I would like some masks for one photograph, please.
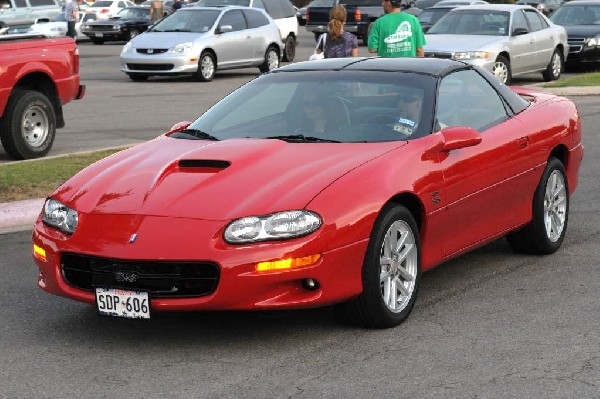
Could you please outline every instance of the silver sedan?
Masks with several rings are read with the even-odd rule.
[[[189,74],[199,81],[212,81],[217,69],[230,69],[257,66],[262,73],[278,68],[281,56],[282,44],[278,28],[268,14],[261,9],[242,7],[194,7],[181,9],[158,22],[147,31],[134,38],[125,45],[120,56],[122,70],[134,81],[147,80],[151,75],[168,76]]]
[[[506,4],[491,4],[456,8],[440,19],[426,34],[425,57],[450,58],[481,66],[495,74],[501,81],[508,84],[514,76],[535,72],[542,72],[545,81],[558,80],[564,68],[564,63],[569,52],[566,29],[561,26],[556,25],[532,7]]]

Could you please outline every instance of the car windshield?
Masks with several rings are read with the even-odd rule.
[[[555,23],[561,25],[591,25],[600,24],[600,5],[582,5],[572,5],[561,7],[552,14],[549,18]]]
[[[170,15],[158,22],[151,30],[155,32],[194,32],[199,33],[208,32],[214,24],[220,13],[220,10],[197,10],[187,9],[185,10],[181,10]]]
[[[150,18],[149,10],[146,8],[128,8],[121,10],[117,15],[117,17],[122,18]]]
[[[353,143],[401,141],[419,138],[432,132],[433,122],[434,94],[437,80],[433,77],[417,73],[346,71],[319,71],[277,72],[264,75],[239,88],[212,107],[184,131],[170,136],[175,138],[223,140],[235,138],[276,139],[292,142],[334,142]]]
[[[510,13],[508,12],[481,10],[453,10],[441,18],[428,32],[428,34],[444,34],[467,35],[507,36],[509,31],[509,25]]]
[[[452,9],[448,8],[430,8],[425,10],[419,14],[418,18],[421,23],[428,24],[433,24],[446,14]]]

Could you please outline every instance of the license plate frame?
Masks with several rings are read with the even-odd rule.
[[[95,287],[95,303],[97,312],[99,316],[114,317],[132,319],[142,319],[149,320],[151,317],[151,306],[149,293],[146,291],[137,291],[118,288],[102,287]]]

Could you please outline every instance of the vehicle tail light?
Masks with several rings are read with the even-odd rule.
[[[108,13],[109,11],[109,9],[103,9],[99,12],[103,14],[105,13]]]
[[[354,16],[355,22],[361,22],[362,18],[361,10],[357,8],[356,8],[354,12]]]
[[[73,72],[74,74],[78,74],[79,73],[80,63],[80,57],[78,48],[76,48],[73,53],[73,63],[72,61],[73,67]]]

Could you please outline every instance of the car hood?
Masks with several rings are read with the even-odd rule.
[[[176,45],[196,40],[204,35],[204,33],[190,32],[149,32],[147,31],[142,34],[137,36],[131,41],[133,46],[141,48],[170,48]]]
[[[567,35],[573,37],[592,37],[600,33],[600,26],[596,25],[566,25],[563,27],[567,30]]]
[[[67,28],[67,23],[58,21],[56,22],[48,22],[38,23],[31,25],[30,30],[31,28],[30,32],[46,32],[51,30],[52,28],[61,27]]]
[[[289,143],[279,140],[251,139],[233,139],[217,142],[177,139],[161,136],[160,138],[117,154],[87,168],[69,180],[54,193],[53,197],[84,213],[107,214],[129,214],[212,220],[229,220],[244,216],[266,214],[282,210],[301,209],[336,179],[374,158],[406,144],[406,142],[365,143]]]
[[[146,22],[151,25],[152,21],[151,20],[142,18],[117,18],[113,17],[106,20],[96,21],[86,23],[84,24],[92,26],[99,25],[123,25],[127,23]]]
[[[469,51],[482,49],[492,44],[506,40],[506,37],[500,36],[478,35],[463,35],[441,34],[426,34],[426,44],[423,49],[426,51],[443,51],[448,52],[465,51]]]

